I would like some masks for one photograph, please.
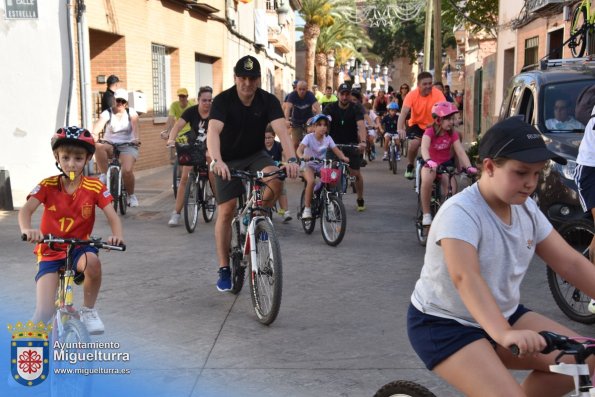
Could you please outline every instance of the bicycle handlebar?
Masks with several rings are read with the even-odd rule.
[[[336,146],[340,149],[344,148],[359,149],[359,145],[355,144],[336,144]]]
[[[561,355],[571,355],[575,357],[581,357],[583,360],[590,355],[595,353],[595,345],[593,339],[582,337],[569,337],[557,334],[550,331],[542,331],[538,333],[546,340],[546,347],[540,352],[543,354],[548,354],[555,350],[561,351]],[[520,351],[517,345],[511,345],[509,348],[513,355],[519,355]]]
[[[140,146],[140,142],[129,142],[115,143],[101,139],[97,141],[99,142],[97,143],[108,144],[116,148],[128,146],[136,147]]]
[[[278,175],[279,179],[283,179],[287,176],[286,172],[284,168],[277,169],[279,170],[269,172],[257,171],[255,172],[237,169],[230,169],[230,174],[232,178],[251,179],[260,179],[268,177]]]
[[[73,238],[63,238],[54,236],[50,234],[43,237],[43,239],[39,242],[48,244],[55,243],[62,244],[75,245],[84,246],[82,245],[91,246],[101,249],[120,251],[126,251],[126,245],[124,244],[117,246],[102,242],[100,238],[96,239],[85,240]],[[21,241],[27,241],[27,236],[24,232],[21,236]]]

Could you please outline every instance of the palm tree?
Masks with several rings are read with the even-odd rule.
[[[351,15],[355,9],[353,0],[302,0],[302,7],[299,12],[305,23],[303,30],[303,38],[306,49],[305,65],[306,63],[305,77],[308,87],[311,87],[313,83],[316,44],[322,28],[333,25],[336,19],[346,15]]]

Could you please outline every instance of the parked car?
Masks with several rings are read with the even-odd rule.
[[[500,120],[513,116],[518,116],[538,129],[542,134],[549,149],[568,160],[566,165],[560,165],[552,161],[548,163],[533,197],[553,225],[557,228],[570,219],[585,217],[579,202],[576,185],[573,177],[579,145],[584,133],[584,126],[577,121],[556,122],[555,113],[565,104],[568,115],[573,117],[577,97],[585,87],[595,84],[595,62],[589,62],[582,60],[552,60],[531,70],[525,70],[513,77],[507,88],[499,116]]]

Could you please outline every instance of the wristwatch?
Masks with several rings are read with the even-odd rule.
[[[297,163],[297,158],[295,157],[290,157],[292,158],[287,159],[287,163]]]

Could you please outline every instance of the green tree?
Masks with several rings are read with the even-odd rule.
[[[303,38],[306,49],[305,65],[306,63],[305,78],[309,88],[313,83],[316,44],[322,28],[332,26],[338,18],[349,16],[354,12],[353,1],[339,0],[302,0],[302,7],[299,11],[300,15],[304,20],[305,24],[303,28]]]

